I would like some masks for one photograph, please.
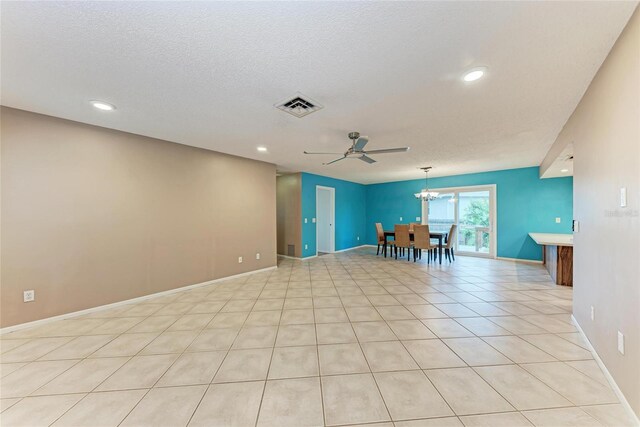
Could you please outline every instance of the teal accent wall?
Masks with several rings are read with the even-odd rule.
[[[573,216],[573,177],[542,179],[538,178],[538,167],[525,168],[432,178],[428,181],[432,189],[496,184],[497,201],[497,257],[533,260],[542,260],[542,249],[528,236],[528,232],[571,233],[571,223]],[[422,216],[420,202],[412,195],[424,188],[424,179],[365,185],[302,172],[301,198],[302,210],[302,258],[316,255],[316,224],[311,221],[316,215],[316,185],[335,188],[335,250],[342,250],[366,244],[376,245],[375,222],[382,222],[385,229],[392,228],[403,216],[403,223],[414,222],[416,217]],[[554,223],[557,216],[563,220],[560,224]],[[305,225],[304,218],[308,220]]]
[[[496,184],[497,204],[497,256],[501,257],[534,260],[542,260],[542,249],[528,236],[528,232],[570,233],[573,214],[573,177],[538,179],[538,167],[525,168],[433,178],[428,179],[430,189]],[[365,206],[366,218],[367,244],[376,244],[375,223],[381,221],[385,229],[392,228],[403,216],[403,223],[411,222],[421,215],[421,202],[412,195],[424,187],[424,179],[367,185]],[[555,221],[555,217],[560,217],[562,221],[559,225]]]
[[[346,249],[365,244],[366,234],[365,226],[366,222],[366,186],[360,184],[302,172],[301,198],[302,210],[302,258],[316,255],[316,224],[311,221],[316,215],[316,185],[335,188],[335,251]],[[304,223],[306,217],[308,222]]]

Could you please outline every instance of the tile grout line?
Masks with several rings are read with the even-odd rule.
[[[204,392],[194,409],[186,423],[185,426],[188,426],[191,422],[193,418],[200,406],[202,402],[214,383],[213,382],[216,376],[220,370],[233,346],[246,322],[250,314],[248,314],[239,329],[234,339],[226,351],[225,355],[221,361],[218,367],[212,377]],[[230,301],[233,299],[230,299],[226,301],[224,306],[220,310]],[[256,416],[256,420],[258,418],[259,412]],[[271,274],[268,276],[271,276],[272,272]],[[265,286],[266,284],[267,282],[265,282]],[[215,319],[215,315],[213,320]],[[264,394],[264,387],[263,392]],[[265,385],[266,387],[266,382]],[[268,281],[268,277],[267,280]]]
[[[81,399],[75,404],[66,411],[51,424],[53,424],[65,415],[82,401],[88,396],[92,393],[110,378],[114,375],[123,367],[141,353],[146,347],[150,345],[163,334],[168,331],[168,329],[181,319],[179,318],[173,322],[160,331],[160,333],[151,341],[146,345],[139,350],[135,355],[129,357],[129,359],[121,366],[97,385]],[[118,424],[119,425],[135,410],[142,401],[149,393],[166,373],[175,363],[181,356],[185,352],[183,351],[180,355],[176,357],[169,367],[165,370],[163,374],[159,376],[155,383],[151,387],[147,388],[141,388],[147,390],[144,394],[125,416],[123,418]],[[155,312],[150,315],[140,322],[125,331],[119,335],[114,340],[121,336],[126,334],[126,332],[136,327],[138,324],[143,322],[147,319],[153,317],[153,314],[163,309],[161,308]],[[192,340],[190,344],[192,343],[206,326],[204,326]],[[106,390],[103,392],[116,391],[126,391],[131,389],[126,389],[122,390]],[[98,349],[90,354],[95,354],[99,349]],[[175,353],[163,353],[166,354],[177,354]],[[187,312],[183,313],[183,317],[185,316]],[[85,358],[85,359],[89,359],[90,355]],[[186,349],[188,346],[184,348]]]
[[[378,282],[380,273],[377,273],[375,277],[368,273],[367,274],[371,277],[363,279],[362,276],[357,280],[353,274],[353,269],[364,269],[363,265],[360,260],[355,257],[346,257],[338,260],[333,260],[327,259],[326,261],[322,260],[325,269],[331,269],[331,265],[339,265],[342,270],[355,282],[355,284],[361,293],[360,295],[364,296],[369,303],[373,309],[380,314],[379,308],[384,306],[379,306],[372,303],[371,304],[370,295],[364,293],[361,285],[356,281],[359,280],[370,280],[374,281],[384,289],[386,285],[382,285]],[[563,318],[559,316],[567,313],[545,313],[537,310],[533,308],[529,307],[533,312],[538,311],[539,314],[517,314],[509,313],[509,315],[522,321],[530,324],[534,326],[542,329],[548,332],[535,333],[531,334],[516,334],[510,331],[509,332],[514,335],[507,335],[509,336],[516,337],[520,339],[522,335],[547,335],[556,337],[567,343],[577,347],[583,349],[581,346],[577,345],[570,341],[566,338],[558,335],[560,334],[571,333],[569,332],[554,332],[541,325],[541,323],[537,322],[533,323],[529,322],[526,316],[538,316],[542,320],[547,319],[552,323],[544,322],[545,326],[549,325],[553,327],[553,323],[561,322]],[[384,274],[390,278],[394,274],[394,270],[397,270],[403,274],[401,274],[405,280],[410,280],[414,283],[408,284],[404,284],[406,283],[403,279],[399,279],[399,284],[407,288],[411,292],[395,294],[390,294],[387,290],[386,295],[390,295],[392,298],[396,299],[395,295],[416,295],[420,297],[420,295],[416,289],[420,286],[431,286],[427,283],[421,282],[416,283],[411,279],[417,276],[417,272],[420,271],[423,275],[425,270],[418,270],[414,269],[409,272],[405,272],[404,269],[399,269],[395,267],[395,266]],[[491,289],[487,292],[529,292],[527,293],[536,292],[553,292],[557,289],[553,288],[549,289],[539,288],[527,288],[523,291],[524,290],[514,290],[512,284],[511,287],[503,286],[502,283],[508,284],[510,282],[506,281],[495,284],[501,286],[504,290]],[[143,319],[128,329],[115,335],[113,339],[107,342],[100,347],[95,350],[94,349],[94,353],[98,351],[102,348],[107,345],[111,342],[119,337],[128,333],[140,323],[144,322],[146,319],[154,317],[155,312],[145,316],[139,316],[144,318]],[[319,346],[320,345],[317,340],[317,322],[315,309],[313,306],[313,300],[314,296],[312,293],[311,297],[312,301],[312,308],[311,308],[313,315],[314,328],[316,335],[316,355],[318,358],[318,375],[320,378],[323,376],[320,371]],[[438,288],[433,288],[438,293],[446,296],[452,293],[469,293],[470,295],[474,295],[463,288],[457,288],[461,291],[453,291],[447,292],[448,289],[443,289],[442,286],[448,286],[446,280],[443,285],[439,285],[439,291]],[[133,357],[139,356],[141,352],[155,341],[160,336],[165,332],[176,322],[180,319],[180,317],[173,322],[173,323],[166,327],[164,331],[160,331],[160,333],[150,342],[141,349],[133,356],[129,357],[129,360],[125,364],[129,362]],[[246,317],[244,323],[237,332],[232,344],[230,348],[226,350],[226,353],[224,357],[212,379],[215,379],[215,376],[224,362],[229,353],[232,349],[233,344],[237,341],[240,332],[245,325],[247,320]],[[156,388],[156,386],[159,381],[184,353],[187,353],[188,346],[183,349],[182,353],[167,353],[170,354],[179,354],[176,358],[171,364],[158,379],[151,388]],[[411,354],[404,345],[403,341],[399,339],[397,333],[391,328],[389,324],[390,320],[386,319],[383,315],[382,319],[387,327],[390,328],[397,340],[392,342],[400,341],[400,342],[415,362],[415,360]],[[533,299],[522,300],[522,299],[511,300],[513,301],[506,300],[514,304],[518,304],[526,306],[523,302],[532,301],[538,301],[545,302],[546,300],[539,299],[535,299],[533,295],[524,294]],[[354,322],[347,316],[351,329],[355,336],[361,352],[362,352],[364,356],[364,351],[362,347],[362,343],[360,340],[353,327]],[[266,387],[266,383],[268,380],[268,372],[270,371],[276,344],[275,345],[275,341],[271,349],[272,351],[267,372],[267,377],[265,380],[265,385],[263,389],[263,398],[265,391]],[[82,336],[92,336],[90,335],[81,335],[75,336],[71,335],[73,338],[69,341],[65,343],[60,346],[53,349],[41,356],[44,357],[48,354],[55,351],[59,348],[64,346],[67,344],[72,342]],[[198,330],[198,332],[191,341],[191,344],[202,332],[215,318],[220,312],[220,308],[214,315],[214,317],[205,325]],[[342,310],[346,312],[346,308],[347,308],[344,304],[343,298],[358,295],[347,294],[343,295],[339,293],[336,295],[340,301],[341,306]],[[314,269],[312,267],[314,263],[307,262],[304,268],[305,270],[306,268],[309,278],[310,285],[314,284],[311,280],[311,275]],[[280,327],[283,326],[282,321],[282,317],[284,309],[284,301],[283,306],[280,310],[280,318],[278,323],[278,327],[276,335],[276,340],[279,333]],[[490,337],[493,335],[482,335],[482,336],[472,333],[473,337],[479,338],[485,343],[489,345],[493,348],[490,344],[486,342],[484,338]],[[46,383],[38,387],[38,389],[45,386],[56,379],[61,375],[62,375],[69,370],[67,369],[56,376]],[[454,349],[447,345],[444,341],[444,339],[437,334],[434,334],[436,339],[437,339],[445,344],[445,346],[455,353],[456,353]],[[483,318],[490,321],[493,323],[496,323],[491,320],[487,317],[505,317],[503,316],[483,316],[479,313],[476,312],[478,316],[471,316],[474,317]],[[583,375],[587,375],[568,365],[566,360],[562,359],[558,361],[565,365],[569,366],[574,370],[581,373]],[[444,273],[436,276],[427,273],[428,276],[432,277],[436,277],[436,280],[440,280],[444,278]],[[38,337],[34,338],[28,338],[26,342],[9,351],[11,351],[20,347],[35,339],[36,341]],[[447,315],[446,319],[450,319],[459,324],[458,320],[462,317],[454,317]],[[90,355],[82,358],[75,364],[68,369],[71,369],[76,366],[84,360],[88,359]],[[376,385],[380,394],[383,398],[384,403],[388,413],[389,413],[389,410],[382,394],[376,380]],[[268,278],[266,278],[261,288],[263,292],[265,290],[268,284]],[[469,307],[466,307],[465,303],[461,302],[456,299],[454,304],[459,304],[473,311],[473,309]],[[371,367],[365,355],[365,360],[369,368],[370,373],[374,378],[375,382],[375,376],[373,372],[371,372]],[[540,348],[536,345],[524,340],[524,341],[543,352],[546,353],[546,351]],[[206,390],[196,408],[191,415],[192,418],[195,413],[199,405],[207,391]],[[398,301],[399,305],[393,307],[402,307],[406,309],[406,304]],[[26,363],[23,367],[18,368],[18,370],[23,368],[34,362],[39,361],[39,359]],[[256,297],[248,298],[253,300],[255,305],[258,300],[260,300],[259,296]],[[438,303],[434,304],[429,302],[430,301],[425,300],[428,305],[432,305],[437,308],[437,304],[444,304],[442,303]],[[118,319],[118,317],[107,317],[106,323],[112,320]],[[430,329],[421,321],[425,319],[413,319],[419,321],[425,328]],[[290,272],[295,271],[295,267],[289,269],[289,277],[291,278],[292,273]],[[262,403],[261,401],[256,420],[256,424],[257,423]],[[335,279],[332,278],[333,289],[337,290],[341,287],[336,287],[333,281]],[[75,404],[67,410],[67,412],[84,399],[84,397]],[[191,310],[188,311],[180,314],[183,317],[189,314]],[[321,398],[321,402],[323,410],[323,420],[324,418],[324,402]],[[112,373],[96,387],[96,388],[105,381],[113,375]],[[197,301],[187,301],[186,303],[192,304],[192,305],[197,303]],[[322,381],[320,381],[320,387],[321,395],[323,395],[322,386]],[[287,289],[289,289],[290,284],[291,280],[287,281]],[[17,404],[25,398],[21,397],[15,404]],[[247,318],[254,310],[250,310],[247,314]],[[542,381],[536,376],[532,374],[534,378],[535,378],[544,383],[544,381]],[[338,275],[340,276],[336,276],[335,281],[338,277],[342,279],[342,274]],[[494,305],[488,301],[483,301],[487,304]],[[471,282],[467,282],[474,286],[479,286]],[[230,300],[232,299],[226,299],[225,306]],[[588,359],[576,359],[579,360],[592,360],[593,358]],[[498,353],[502,354],[499,349],[495,349]],[[519,366],[522,364],[513,363],[513,365]],[[95,388],[89,392],[90,393],[95,392]],[[245,281],[243,285],[244,286],[249,282]],[[438,269],[437,273],[442,271],[442,269]],[[121,314],[126,316],[126,311]],[[466,365],[469,366],[467,362],[463,360]],[[570,407],[578,407],[578,405],[574,405]],[[82,393],[70,393],[73,394],[84,394]],[[323,295],[318,295],[314,297],[320,297]],[[499,328],[503,326],[496,324]],[[556,362],[550,361],[549,363],[558,363]],[[385,341],[374,341],[377,342],[387,342]],[[493,365],[482,365],[485,366],[495,366]],[[472,365],[471,368],[475,371],[474,367]],[[173,302],[169,302],[165,306],[170,304]],[[504,356],[510,360],[510,358],[505,355]],[[420,369],[423,373],[424,375],[424,370]],[[211,381],[209,385],[208,389],[212,383]],[[550,357],[555,358],[552,354]],[[389,280],[384,278],[381,280]],[[539,281],[539,283],[543,283],[543,281]],[[163,310],[161,308],[156,311]],[[460,326],[464,328],[464,324]],[[94,328],[98,328],[101,326],[97,326]],[[557,330],[555,326],[553,330]],[[546,386],[550,387],[550,386],[545,383]],[[436,391],[440,392],[436,387]],[[558,394],[562,396],[562,392]],[[286,301],[286,294],[285,295],[285,303]],[[46,335],[41,337],[43,338],[47,336]],[[392,284],[387,286],[394,286]],[[195,314],[201,314],[199,313],[192,313]],[[143,396],[140,401],[145,397]],[[327,264],[327,260],[330,264]],[[265,299],[271,299],[270,297]],[[358,307],[357,305],[352,307]],[[537,361],[532,363],[538,363]],[[395,372],[394,370],[389,372]],[[445,402],[448,403],[445,398]],[[613,403],[607,403],[608,405]],[[522,411],[518,411],[519,414]],[[548,304],[553,304],[551,303],[545,303]],[[131,316],[134,317],[139,317],[137,316]],[[496,365],[499,366],[504,366],[502,365]],[[118,371],[120,368],[113,373]],[[592,405],[586,405],[589,406],[594,406]],[[415,273],[412,271],[415,270]],[[350,288],[351,286],[346,287]],[[313,287],[311,286],[311,290]],[[482,379],[486,382],[486,380]],[[87,393],[85,397],[88,395]],[[176,298],[179,299],[180,297]]]

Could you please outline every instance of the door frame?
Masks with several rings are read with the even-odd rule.
[[[327,253],[335,253],[335,188],[318,185],[316,185],[316,211],[315,215],[316,223],[316,256],[318,253],[318,210],[318,195],[319,191],[329,191],[330,195],[330,227],[329,246],[331,250]]]
[[[442,193],[454,193],[458,198],[457,193],[462,192],[467,192],[489,190],[490,207],[490,222],[489,226],[490,230],[490,252],[487,254],[468,252],[462,252],[461,255],[491,258],[496,258],[498,249],[497,242],[498,229],[497,226],[497,184],[488,184],[484,185],[463,186],[440,188],[433,188],[432,190]],[[421,224],[427,224],[428,218],[428,201],[422,201],[421,206]],[[455,223],[459,224],[459,216],[458,201],[456,201],[456,208],[454,214]],[[456,243],[456,251],[457,249],[457,241]]]

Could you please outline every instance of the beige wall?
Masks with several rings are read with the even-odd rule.
[[[574,143],[574,216],[580,223],[580,231],[574,236],[574,315],[636,413],[640,413],[640,181],[640,13],[637,9],[558,138]],[[617,352],[617,331],[625,335],[625,355]],[[621,187],[626,187],[628,192],[628,206],[621,209],[619,193]],[[595,307],[595,322],[590,319],[590,307]]]
[[[288,174],[277,177],[277,254],[288,255],[288,245],[295,245],[295,250],[294,257],[302,257],[301,224],[301,173]]]
[[[276,182],[274,165],[126,133],[2,107],[1,114],[1,307],[0,325],[4,327],[110,303],[276,265]],[[22,303],[22,291],[35,289],[36,302]],[[238,264],[238,256],[244,256],[244,263]],[[256,252],[261,252],[261,260],[256,260]]]

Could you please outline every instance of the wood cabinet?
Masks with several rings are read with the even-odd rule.
[[[573,247],[569,246],[544,245],[544,263],[552,278],[557,285],[569,286],[573,286]]]

